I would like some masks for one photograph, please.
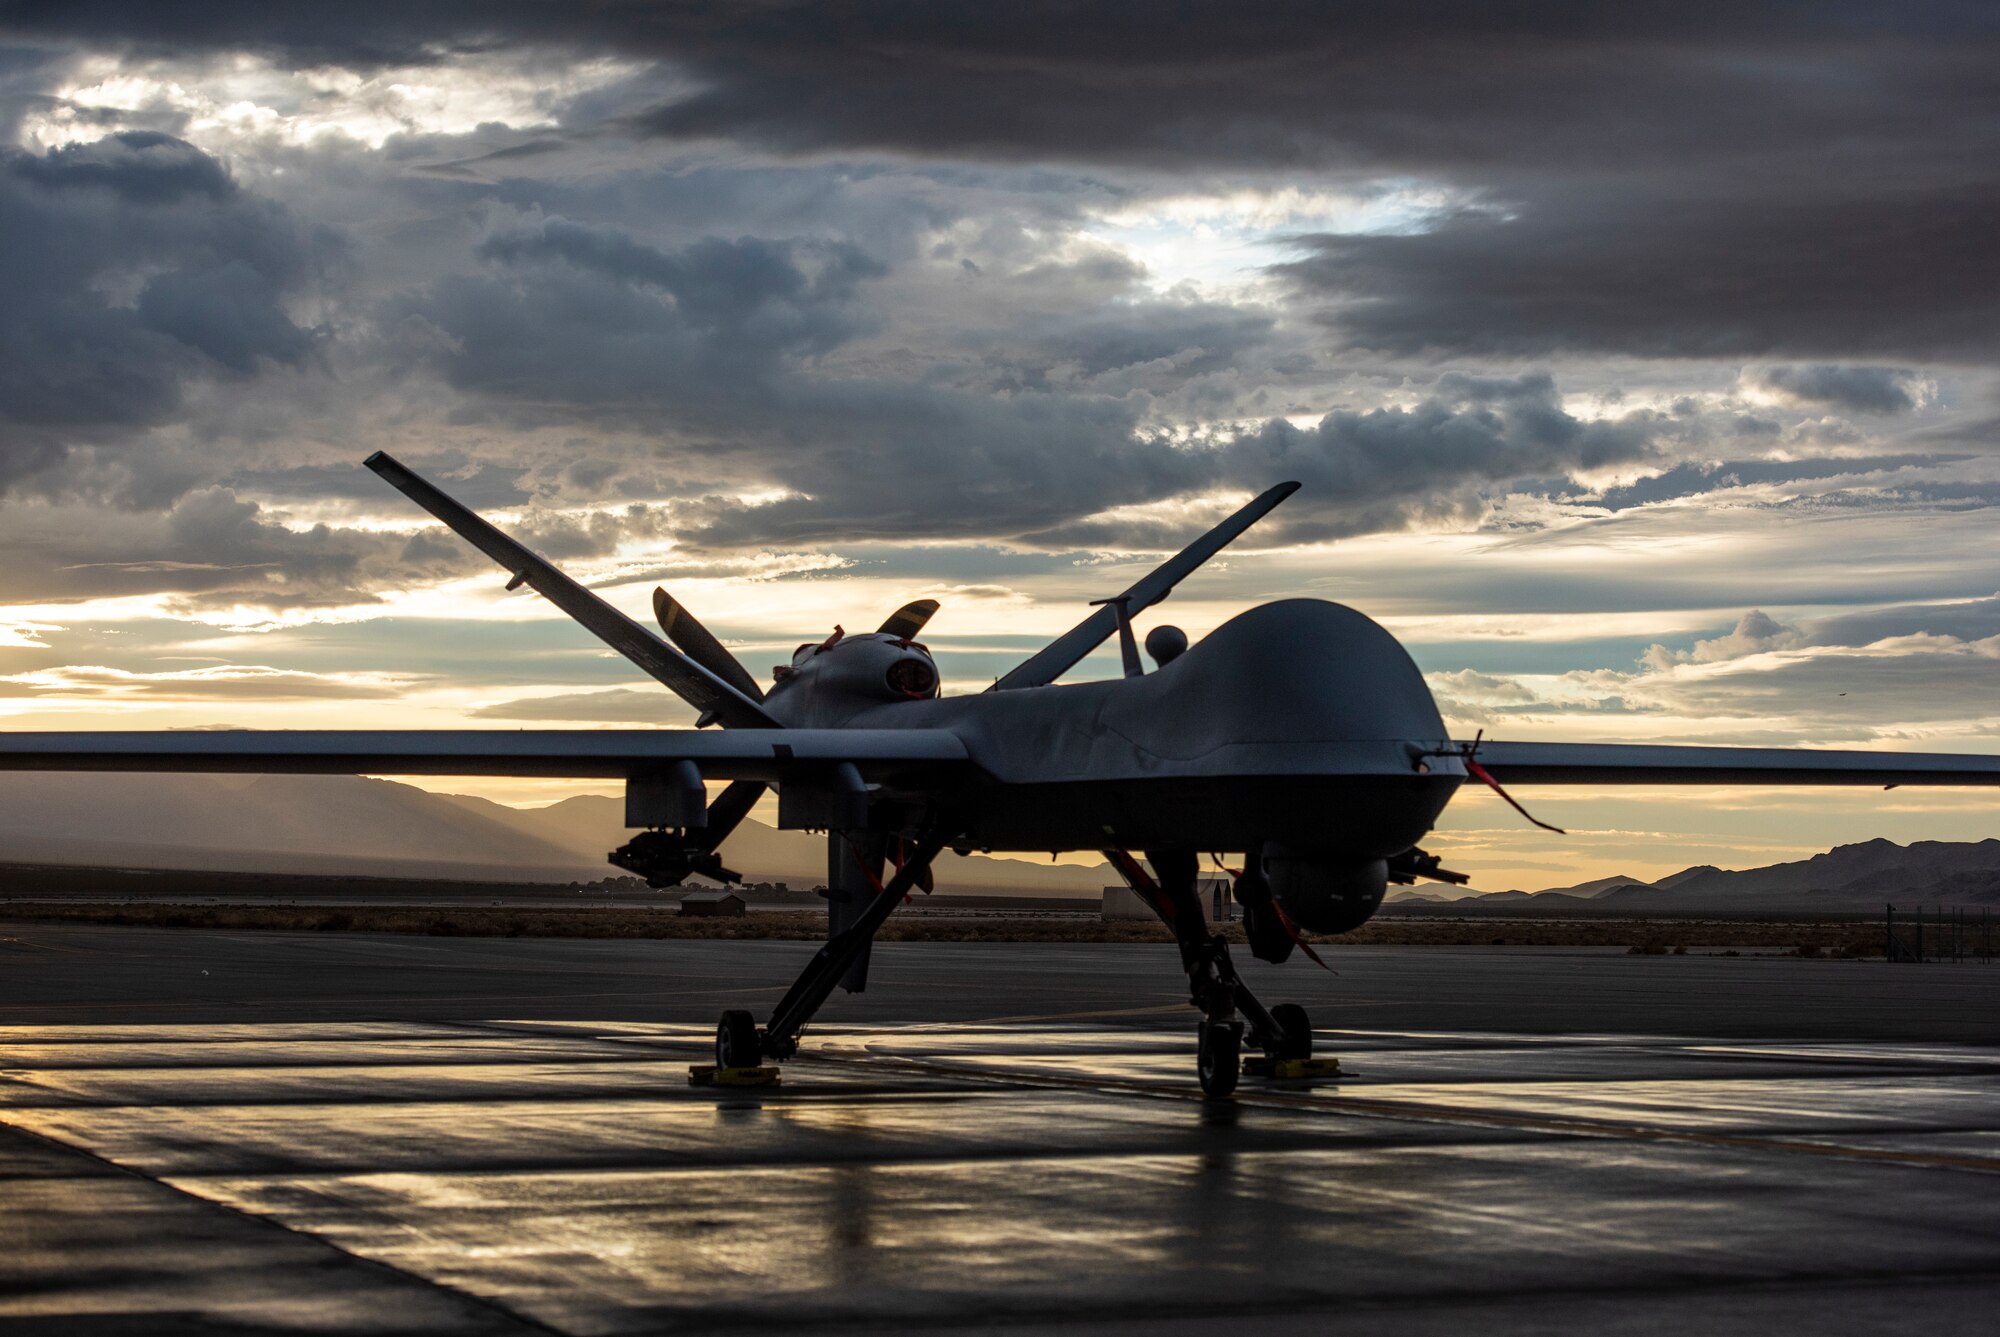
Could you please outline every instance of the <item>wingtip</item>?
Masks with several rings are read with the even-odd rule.
[[[364,459],[363,466],[379,473],[385,466],[393,468],[401,466],[384,450],[377,450]]]

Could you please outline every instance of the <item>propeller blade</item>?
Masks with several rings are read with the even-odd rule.
[[[656,587],[651,598],[656,619],[667,636],[683,653],[753,701],[764,701],[764,692],[751,674],[721,642],[682,605],[662,588]]]
[[[751,780],[737,780],[725,787],[708,806],[707,825],[693,834],[694,840],[710,852],[716,851],[743,821],[768,788],[764,782]]]
[[[525,583],[699,711],[734,727],[781,727],[762,707],[710,670],[685,657],[536,554],[385,453],[378,451],[363,462],[373,471],[513,574],[509,589]]]
[[[990,690],[1003,690],[1046,685],[1078,663],[1118,630],[1121,602],[1127,619],[1166,598],[1175,586],[1301,487],[1297,482],[1284,482],[1269,489],[1138,582],[1117,599],[1107,600],[1093,615],[999,679]]]
[[[879,628],[879,633],[891,635],[899,639],[908,640],[915,638],[940,608],[938,601],[933,599],[919,599],[906,604],[889,617]]]

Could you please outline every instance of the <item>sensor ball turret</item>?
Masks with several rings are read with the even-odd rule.
[[[1177,627],[1163,624],[1152,629],[1145,638],[1144,646],[1147,653],[1159,667],[1164,667],[1187,650],[1189,643],[1186,634]]]

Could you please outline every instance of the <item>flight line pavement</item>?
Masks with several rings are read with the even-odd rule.
[[[685,1084],[721,1006],[767,1007],[809,949],[800,944],[430,939],[0,925],[0,1330],[7,1333],[856,1331],[1163,1332],[1514,1333],[1989,1332],[2000,1301],[2000,967],[1630,956],[1559,949],[1336,948],[1336,976],[1294,966],[1253,977],[1270,1001],[1304,1001],[1349,1076],[1309,1088],[1246,1084],[1232,1102],[1204,1102],[1193,1088],[1191,1031],[1169,947],[894,943],[878,953],[868,994],[835,1000],[776,1090],[709,1090]]]

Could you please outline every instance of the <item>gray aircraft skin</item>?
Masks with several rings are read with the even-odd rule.
[[[1236,616],[1166,665],[1138,677],[925,700],[868,703],[868,691],[897,656],[929,656],[886,637],[847,638],[812,657],[766,701],[770,712],[788,724],[819,728],[924,729],[947,731],[962,742],[973,771],[962,794],[965,840],[981,849],[1049,852],[1122,847],[1244,851],[1269,843],[1383,860],[1419,843],[1467,774],[1449,742],[1439,711],[1415,663],[1388,631],[1350,607],[1300,598],[1265,605]]]
[[[1157,626],[1146,642],[1158,667],[1145,672],[1130,622],[1297,489],[1274,486],[982,693],[941,698],[936,664],[916,637],[937,607],[926,599],[901,608],[878,630],[803,644],[767,689],[663,590],[654,607],[670,646],[384,453],[367,465],[541,595],[693,705],[716,730],[512,730],[0,733],[0,769],[623,777],[629,826],[640,832],[610,859],[664,887],[696,874],[732,881],[719,847],[773,786],[780,827],[827,831],[829,942],[761,1027],[747,1011],[726,1012],[718,1029],[717,1065],[735,1069],[785,1057],[834,987],[863,988],[873,934],[945,851],[1100,851],[1174,932],[1198,1010],[1198,1076],[1211,1096],[1233,1090],[1244,1038],[1272,1065],[1310,1058],[1311,1024],[1296,1006],[1262,1007],[1234,971],[1224,937],[1209,930],[1195,887],[1201,857],[1242,861],[1233,883],[1253,953],[1283,962],[1310,932],[1347,932],[1375,913],[1389,881],[1464,880],[1417,847],[1462,784],[1565,784],[2000,785],[2000,756],[1451,740],[1417,665],[1389,632],[1357,610],[1312,598],[1277,601],[1239,614],[1190,647],[1177,630]],[[1055,679],[1116,634],[1124,677],[1064,685]]]

